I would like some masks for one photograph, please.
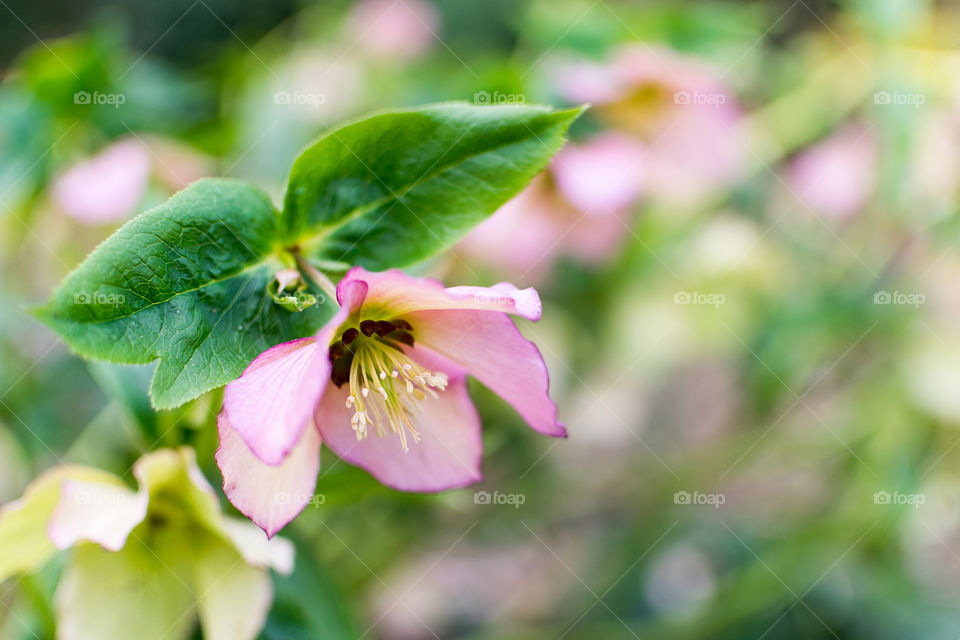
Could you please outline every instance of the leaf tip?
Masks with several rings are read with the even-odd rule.
[[[584,103],[582,104],[568,108],[556,110],[553,114],[560,119],[566,121],[571,124],[592,106],[588,103]]]
[[[50,300],[45,304],[25,306],[21,308],[24,313],[53,330],[58,334],[62,334],[56,325],[56,314],[51,305]]]

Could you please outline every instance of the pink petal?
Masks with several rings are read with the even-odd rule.
[[[300,439],[279,466],[273,466],[263,463],[246,445],[244,441],[228,421],[226,415],[222,411],[218,419],[220,446],[215,456],[224,478],[224,491],[231,503],[260,527],[271,537],[297,516],[313,496],[320,464],[320,439],[317,430],[311,427],[304,429]]]
[[[310,418],[331,371],[327,346],[348,315],[349,309],[343,308],[313,337],[299,339],[277,345],[263,352],[252,362],[238,379],[227,385],[224,394],[223,410],[229,417],[230,423],[254,453],[266,464],[279,465],[297,441]],[[358,305],[365,291],[365,286],[347,287],[345,295],[347,302]]]
[[[532,320],[539,320],[541,308],[539,296],[533,288],[519,289],[509,283],[500,283],[492,287],[457,287],[445,288],[438,280],[414,277],[394,269],[377,273],[369,272],[360,267],[353,267],[338,285],[338,298],[343,306],[347,289],[359,282],[366,283],[368,290],[360,306],[352,305],[352,311],[361,312],[360,307],[394,316],[416,311],[440,309],[471,309],[519,314]]]
[[[252,452],[266,464],[279,465],[296,443],[309,420],[329,373],[328,342],[318,338],[303,338],[272,347],[256,358],[238,379],[228,384],[225,390],[223,410],[232,426],[244,440]]]
[[[723,83],[721,71],[700,58],[684,55],[668,49],[633,44],[614,49],[604,63],[580,62],[561,69],[560,90],[573,100],[593,102],[620,128],[640,136],[648,146],[645,164],[645,187],[652,197],[670,207],[689,207],[719,188],[725,188],[740,177],[746,168],[748,151],[739,137],[741,110],[733,94]],[[570,190],[558,179],[558,187],[565,191]],[[574,179],[584,177],[584,173],[574,174]]]
[[[414,444],[408,433],[408,451],[402,451],[399,437],[389,431],[381,438],[373,431],[364,439],[358,441],[349,422],[354,411],[345,407],[348,390],[346,386],[341,389],[332,386],[325,391],[317,410],[316,421],[324,442],[341,458],[365,469],[384,485],[403,491],[432,492],[470,485],[481,480],[482,441],[480,420],[465,387],[465,370],[424,349],[416,348],[410,356],[432,370],[445,372],[450,377],[448,387],[435,398],[426,397],[419,405],[424,411],[411,415],[411,421],[422,438]]]
[[[554,158],[551,167],[558,189],[568,201],[582,212],[599,216],[624,209],[633,203],[641,194],[643,177],[642,168],[644,149],[641,145],[624,136],[614,133],[605,133],[595,137],[582,144],[568,144]]]
[[[588,264],[603,264],[612,260],[616,255],[621,245],[630,237],[632,217],[629,213],[619,213],[610,211],[599,215],[583,214],[572,223],[565,239],[566,249],[571,255]]]
[[[791,191],[817,213],[821,213],[831,218],[842,220],[854,216],[869,200],[875,181],[877,151],[873,138],[862,127],[850,126],[802,152],[791,165],[788,176]]]
[[[524,338],[507,314],[488,313],[472,310],[441,310],[415,312],[406,317],[414,327],[418,343],[428,347],[466,368],[469,372],[513,407],[533,429],[546,435],[561,437],[566,436],[566,429],[557,420],[557,407],[548,396],[549,378],[545,363],[536,346]]]
[[[369,290],[368,284],[363,279],[351,279],[349,275],[360,268],[355,268],[348,272],[345,276],[338,284],[336,290],[337,300],[343,310],[345,310],[349,313],[355,313],[360,310],[365,300]],[[364,273],[369,273],[364,271],[360,269]]]
[[[702,58],[683,54],[669,48],[653,47],[643,44],[629,44],[620,47],[614,51],[609,63],[612,71],[619,79],[624,93],[623,97],[628,97],[630,92],[642,87],[651,85],[673,90],[716,90],[723,71]]]
[[[157,178],[173,191],[184,189],[191,183],[206,176],[215,175],[217,168],[213,158],[202,153],[190,146],[173,139],[160,136],[149,136],[148,141],[149,149],[156,160],[156,166],[154,172]]]
[[[125,218],[133,214],[147,187],[151,166],[149,152],[138,140],[128,139],[111,145],[95,156],[72,167],[58,177],[52,188],[53,200],[61,210],[79,221],[90,224],[105,223]]]
[[[554,73],[555,77],[554,81],[560,93],[571,102],[602,104],[615,101],[623,97],[623,91],[622,81],[615,69],[610,66],[589,61],[572,61],[559,65]]]
[[[563,236],[566,229],[563,224],[562,205],[558,206],[554,193],[541,174],[526,189],[502,206],[499,210],[469,233],[457,247],[457,252],[464,251],[470,258],[495,267],[506,273],[518,274],[525,282],[543,282],[557,254],[562,248],[562,243],[556,240]]]
[[[647,153],[647,184],[651,193],[663,201],[683,206],[696,201],[713,190],[729,184],[741,176],[747,164],[748,150],[738,132],[739,109],[730,100],[719,106],[701,105],[685,105],[675,108],[665,122],[667,129]]]

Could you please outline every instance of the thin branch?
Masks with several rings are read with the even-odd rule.
[[[300,270],[314,282],[329,298],[335,302],[337,301],[336,286],[321,272],[305,258],[302,255],[297,249],[291,252],[295,259]]]

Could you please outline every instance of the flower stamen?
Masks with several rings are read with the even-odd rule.
[[[355,411],[350,423],[358,440],[366,439],[372,426],[378,436],[384,436],[388,429],[398,436],[403,450],[408,451],[408,436],[416,443],[421,438],[410,418],[412,412],[424,410],[418,403],[427,397],[438,398],[437,391],[443,391],[449,382],[445,373],[428,371],[408,356],[402,349],[403,344],[413,345],[412,326],[404,320],[385,321],[363,320],[359,330],[352,328],[346,330],[337,344],[343,344],[347,351],[331,347],[331,361],[334,366],[331,378],[336,385],[349,382],[349,395],[344,406]]]

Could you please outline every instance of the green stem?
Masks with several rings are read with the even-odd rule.
[[[336,291],[336,286],[321,272],[295,249],[292,253],[301,272],[307,276],[332,300],[336,302],[337,298]]]

